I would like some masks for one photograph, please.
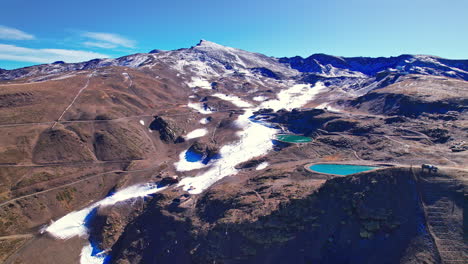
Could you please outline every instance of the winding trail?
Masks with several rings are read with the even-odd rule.
[[[31,234],[15,234],[17,235],[0,236],[0,240],[6,240],[23,239],[31,238],[35,235]]]
[[[88,78],[85,85],[80,89],[72,101],[66,108],[62,113],[57,120],[53,125],[52,128],[54,128],[57,123],[62,119],[65,114],[71,107],[75,102],[81,93],[88,87],[90,80],[94,75],[96,72],[97,71],[93,71],[89,76],[88,74]]]
[[[355,150],[353,150],[353,153],[356,158],[361,161],[362,161],[364,160],[360,158]]]

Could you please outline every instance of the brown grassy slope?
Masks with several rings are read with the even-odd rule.
[[[150,139],[145,134],[147,131],[139,124],[126,123],[127,125],[115,123],[104,123],[106,124],[101,124],[94,134],[94,139],[93,143],[95,152],[99,160],[123,160],[144,159],[148,153],[154,153],[155,150]]]
[[[121,117],[145,114],[150,114],[156,109],[162,109],[167,108],[180,102],[185,101],[188,95],[186,90],[180,84],[176,84],[164,78],[152,76],[150,73],[145,73],[133,69],[121,67],[112,67],[99,70],[92,78],[88,88],[86,88],[74,104],[64,116],[64,120],[114,119]]]
[[[78,161],[90,161],[95,160],[94,154],[92,152],[80,139],[73,131],[60,128],[55,128],[53,129],[48,129],[41,134],[33,150],[33,161],[36,163],[56,163]]]
[[[44,82],[17,84],[5,84],[0,81],[0,124],[22,123],[35,122],[45,122],[57,119],[61,113],[72,100],[77,92],[84,86],[87,80],[86,72],[82,73],[70,78],[59,80],[55,80]]]

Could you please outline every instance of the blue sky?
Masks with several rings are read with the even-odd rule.
[[[147,52],[153,49],[175,49],[193,46],[202,38],[224,45],[262,53],[278,57],[299,55],[305,57],[315,53],[323,53],[341,56],[394,56],[402,54],[427,54],[456,59],[468,59],[468,0],[395,0],[389,1],[367,0],[210,0],[141,0],[127,1],[82,0],[78,1],[50,0],[33,1],[29,0],[4,1],[0,13],[0,68],[9,69],[61,60],[72,62],[88,60],[97,57],[116,57],[139,52]]]

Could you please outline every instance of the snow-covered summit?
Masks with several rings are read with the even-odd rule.
[[[192,48],[207,48],[220,49],[229,48],[222,45],[207,40],[201,39],[198,44],[197,43],[195,47]]]
[[[241,69],[264,68],[269,69],[269,70],[287,75],[293,75],[298,73],[285,65],[280,63],[278,59],[261,54],[225,46],[206,40],[201,40],[198,44],[187,51],[193,52],[191,51],[205,55],[210,58],[215,60],[224,65],[226,69]]]

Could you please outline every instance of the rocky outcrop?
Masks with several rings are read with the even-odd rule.
[[[183,129],[179,128],[175,123],[176,122],[170,119],[170,118],[158,116],[155,116],[149,127],[151,130],[155,130],[159,132],[161,140],[162,140],[167,143],[179,143],[184,141],[184,140],[182,136],[184,133]]]
[[[450,146],[451,151],[454,152],[460,152],[468,150],[468,143],[467,143],[463,141],[459,142],[456,142]]]
[[[270,116],[269,121],[280,125],[287,128],[291,132],[299,134],[303,134],[307,136],[312,136],[319,129],[323,127],[323,125],[329,121],[339,118],[340,116],[335,114],[326,112],[325,110],[319,109],[295,110],[294,109],[290,112],[286,111],[279,111],[276,113],[269,113],[257,112],[261,115]]]
[[[450,134],[449,130],[442,128],[428,128],[428,129],[421,131],[423,133],[429,136],[434,143],[443,143],[447,142],[450,138]]]
[[[179,181],[178,176],[169,176],[162,178],[162,180],[157,184],[160,186],[166,186],[178,183]]]
[[[210,160],[215,157],[219,154],[219,147],[215,144],[198,141],[193,144],[192,144],[188,150],[198,154],[202,157],[202,162],[206,163]]]
[[[355,120],[343,119],[336,119],[328,122],[324,125],[324,129],[330,132],[341,132],[350,130],[356,127],[358,123],[359,122]]]

